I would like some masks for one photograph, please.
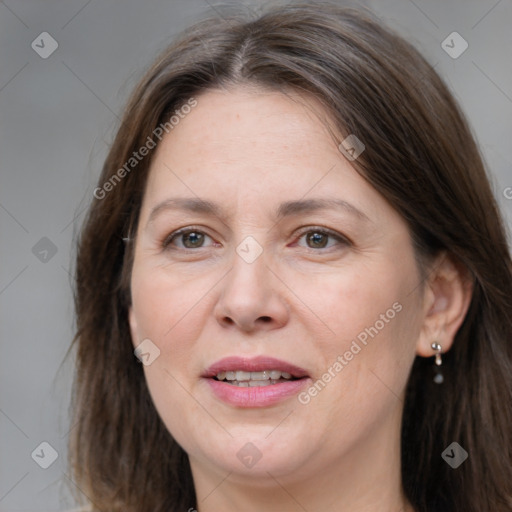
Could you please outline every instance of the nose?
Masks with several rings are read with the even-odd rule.
[[[238,329],[247,332],[262,330],[269,331],[283,326],[288,322],[289,314],[289,308],[283,293],[283,284],[266,264],[263,254],[251,263],[246,262],[235,253],[233,266],[231,270],[221,282],[223,286],[214,309],[214,314],[221,327]]]

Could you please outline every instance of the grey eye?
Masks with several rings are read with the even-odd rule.
[[[198,230],[190,229],[186,229],[188,230],[183,230],[173,233],[164,241],[163,246],[165,248],[172,246],[179,249],[192,249],[199,248],[203,247],[206,239],[212,237]]]

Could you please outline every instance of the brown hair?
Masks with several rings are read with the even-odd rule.
[[[352,165],[407,221],[424,276],[432,256],[444,249],[464,266],[475,286],[470,307],[451,350],[443,356],[445,383],[440,387],[432,382],[432,360],[416,357],[407,387],[402,430],[402,482],[407,497],[418,512],[503,512],[512,510],[512,287],[511,262],[504,229],[478,150],[464,117],[440,77],[414,48],[363,11],[317,4],[276,7],[253,21],[237,16],[204,20],[188,30],[158,58],[133,93],[102,172],[99,187],[113,177],[177,107],[208,89],[247,84],[280,91],[293,90],[312,95],[321,101],[340,135],[356,134],[367,148]],[[167,431],[151,401],[142,368],[133,355],[127,313],[130,302],[131,245],[122,240],[135,232],[153,151],[100,199],[94,198],[79,240],[76,271],[77,370],[74,391],[74,423],[70,444],[70,456],[76,482],[98,511],[184,511],[197,504],[187,455]],[[455,470],[441,459],[442,451],[455,440],[469,453],[469,459]]]

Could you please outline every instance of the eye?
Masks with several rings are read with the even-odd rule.
[[[192,228],[186,228],[179,230],[172,233],[166,238],[162,244],[163,248],[169,248],[169,246],[174,245],[178,249],[194,249],[203,248],[205,240],[208,239],[212,240],[210,236],[200,230]],[[175,243],[175,241],[180,242],[182,243]]]
[[[204,242],[208,239],[213,240],[211,237],[202,231],[193,227],[188,227],[176,231],[167,236],[161,246],[165,249],[200,249],[206,247]],[[303,231],[298,240],[305,239],[307,248],[314,249],[328,249],[334,246],[338,245],[347,246],[351,243],[343,236],[335,232],[321,228],[308,228],[308,231]]]
[[[339,234],[323,228],[309,228],[300,235],[299,240],[305,238],[307,248],[314,249],[327,249],[337,245],[342,245],[346,246],[351,244],[346,238]]]

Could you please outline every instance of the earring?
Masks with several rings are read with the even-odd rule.
[[[440,384],[444,382],[444,378],[440,368],[442,364],[442,359],[441,354],[442,346],[437,342],[433,342],[431,345],[432,349],[436,352],[435,357],[435,365],[434,369],[435,373],[434,379],[433,379],[436,384]]]

